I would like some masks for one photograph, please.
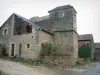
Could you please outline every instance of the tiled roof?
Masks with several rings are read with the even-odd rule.
[[[95,43],[95,48],[100,48],[100,43]]]
[[[79,35],[79,40],[93,40],[93,35],[91,34],[86,34],[82,35]]]

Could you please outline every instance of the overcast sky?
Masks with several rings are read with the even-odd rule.
[[[0,0],[0,26],[3,24],[12,13],[16,13],[28,19],[34,16],[41,16],[39,17],[43,16],[48,15],[48,11],[56,7],[57,6],[65,5],[69,4],[73,6],[76,9],[77,13],[77,32],[80,34],[91,34],[89,33],[93,34],[95,42],[100,42],[100,25],[99,27],[100,23],[100,0]]]

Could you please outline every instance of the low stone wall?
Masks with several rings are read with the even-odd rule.
[[[65,68],[70,67],[74,64],[75,60],[70,56],[45,56],[44,55],[43,60],[47,63],[55,64],[59,67]]]

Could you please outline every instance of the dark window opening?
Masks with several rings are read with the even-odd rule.
[[[14,56],[15,44],[11,44],[11,56]]]
[[[26,26],[27,28],[27,33],[31,33],[32,31],[32,27],[28,25]]]
[[[0,43],[0,47],[2,45],[1,41]]]
[[[7,35],[7,29],[4,29],[4,35]]]
[[[27,44],[27,48],[30,48],[30,44]]]
[[[86,42],[86,45],[89,46],[89,42]]]

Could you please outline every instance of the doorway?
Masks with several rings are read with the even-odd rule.
[[[15,44],[11,44],[11,56],[14,56],[15,46]]]
[[[19,58],[21,56],[22,50],[22,44],[19,44]]]

